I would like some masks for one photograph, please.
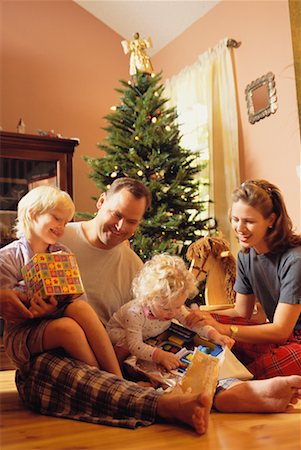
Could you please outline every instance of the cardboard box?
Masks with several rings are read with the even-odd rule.
[[[63,301],[70,300],[78,297],[84,293],[84,290],[77,263],[74,254],[63,252],[57,252],[55,253],[39,253],[34,255],[31,259],[21,270],[23,278],[25,282],[28,296],[31,297],[38,291],[43,298],[54,295],[58,301]]]

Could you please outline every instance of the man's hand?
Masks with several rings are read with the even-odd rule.
[[[41,295],[37,293],[31,298],[30,303],[30,307],[29,309],[32,314],[35,318],[39,317],[43,317],[49,315],[54,312],[57,308],[58,303],[54,296],[51,296],[47,298],[47,302],[40,296]]]
[[[24,304],[26,300],[26,296],[20,292],[8,289],[0,289],[0,313],[3,318],[8,321],[13,322],[20,322],[29,319],[33,318],[33,314],[27,308]]]

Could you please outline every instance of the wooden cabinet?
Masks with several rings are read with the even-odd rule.
[[[0,230],[1,242],[1,246],[5,245],[13,239],[12,226],[16,217],[16,211],[18,202],[23,195],[34,187],[43,184],[55,185],[68,192],[72,198],[73,193],[72,170],[72,159],[75,147],[79,144],[78,139],[68,139],[36,135],[23,134],[1,131],[0,136],[0,220],[1,226]]]

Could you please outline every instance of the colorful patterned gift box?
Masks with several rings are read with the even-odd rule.
[[[51,295],[55,296],[57,300],[71,300],[83,294],[84,290],[76,260],[74,254],[63,252],[58,252],[54,253],[41,253],[35,254],[27,264],[21,269],[23,278],[26,285],[28,296],[31,297],[38,291],[44,299]]]

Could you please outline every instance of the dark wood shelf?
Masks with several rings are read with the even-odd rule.
[[[79,139],[69,139],[45,136],[27,134],[23,134],[11,132],[1,131],[0,134],[0,154],[1,158],[5,158],[20,159],[38,161],[55,161],[58,165],[59,188],[66,190],[72,197],[73,193],[73,183],[72,160],[75,147],[79,144]]]
[[[45,183],[56,185],[63,190],[66,191],[73,197],[73,180],[72,159],[75,148],[79,143],[79,139],[69,139],[45,136],[27,134],[23,134],[12,132],[0,131],[0,210],[2,222],[2,227],[0,230],[0,246],[6,245],[14,239],[12,229],[12,225],[15,219],[13,212],[16,211],[18,202],[23,195],[37,185]],[[9,210],[12,214],[9,218]]]

